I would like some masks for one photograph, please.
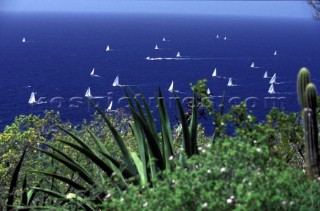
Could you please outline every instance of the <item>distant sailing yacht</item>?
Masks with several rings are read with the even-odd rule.
[[[164,36],[162,40],[164,42],[166,42],[166,38]]]
[[[155,46],[155,50],[158,50],[159,48],[156,44]]]
[[[217,39],[219,39],[219,35],[217,33],[216,38]]]
[[[173,87],[174,83],[173,80],[168,90],[169,92],[173,92]]]
[[[91,93],[90,87],[89,87],[86,92],[85,95],[85,97],[90,98],[94,97],[92,96]]]
[[[277,51],[275,51],[274,54],[275,57],[277,55]]]
[[[276,73],[275,73],[270,80],[269,83],[270,84],[276,83]]]
[[[229,78],[229,80],[227,86],[234,86],[234,84],[232,82],[232,78]]]
[[[253,61],[250,67],[252,68],[255,68],[254,62]]]
[[[116,76],[116,77],[112,85],[113,86],[120,86],[118,87],[122,86],[119,84],[119,76]]]
[[[35,98],[35,92],[32,92],[30,97],[28,103],[32,105],[33,104],[37,104],[37,102]]]
[[[94,68],[93,68],[90,74],[91,77],[101,77],[98,75],[94,74],[95,70]]]
[[[224,40],[227,40],[227,37],[225,35]]]
[[[212,74],[212,77],[216,77],[217,75],[217,69],[215,68]]]
[[[25,37],[23,37],[22,42],[25,43],[26,41]]]
[[[106,51],[110,51],[111,50],[109,45],[107,45],[106,50]]]
[[[209,88],[208,87],[206,92],[208,96],[209,95],[211,94],[211,93]]]
[[[264,74],[263,78],[268,78],[268,73],[267,70]]]
[[[107,109],[107,111],[112,111],[112,109],[113,101],[111,101]]]
[[[180,52],[177,52],[176,57],[179,58],[181,57]]]
[[[275,94],[274,87],[274,86],[275,85],[271,84],[269,89],[268,92],[270,94]]]

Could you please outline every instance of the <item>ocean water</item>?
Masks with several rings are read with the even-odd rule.
[[[174,124],[177,112],[172,93],[167,91],[173,80],[175,89],[180,91],[179,96],[183,100],[192,95],[190,84],[200,79],[208,78],[208,86],[212,92],[215,109],[219,109],[222,94],[225,90],[227,107],[246,101],[248,106],[259,119],[263,120],[265,114],[274,106],[287,111],[300,111],[296,98],[296,76],[299,69],[304,66],[308,67],[312,74],[312,81],[320,88],[320,27],[320,23],[309,19],[278,19],[249,17],[228,17],[208,15],[204,16],[136,14],[41,14],[1,13],[0,18],[0,100],[0,129],[11,123],[18,114],[32,114],[43,115],[44,110],[55,110],[60,112],[63,119],[78,124],[85,118],[90,119],[93,109],[83,97],[89,86],[93,96],[105,96],[94,100],[104,110],[113,99],[113,109],[123,108],[127,105],[121,88],[112,86],[113,80],[119,75],[120,84],[130,85],[133,90],[141,89],[154,110],[156,106],[154,97],[159,85],[162,89]],[[276,72],[278,84],[273,85],[277,94],[272,95],[268,93],[270,79],[264,79],[263,75],[266,70],[271,77]],[[42,98],[43,104],[29,105],[28,102],[31,92],[36,92],[36,99]],[[93,67],[100,78],[89,77]],[[233,78],[234,87],[227,87],[228,77]],[[175,59],[145,60],[148,56],[152,58],[173,58]],[[219,78],[210,77],[215,67]],[[212,126],[211,121],[203,121],[204,125]],[[179,50],[182,59],[174,58]],[[108,52],[104,51],[108,44],[112,50]],[[250,68],[252,61],[258,68]],[[22,43],[22,37],[26,37],[26,42]],[[157,43],[159,50],[153,49]],[[279,55],[273,56],[275,49]],[[168,42],[161,41],[164,36]],[[218,33],[220,38],[215,38]],[[226,36],[227,40],[222,39]]]

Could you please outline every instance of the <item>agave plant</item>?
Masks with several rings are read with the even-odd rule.
[[[160,122],[158,129],[151,111],[142,93],[140,91],[141,103],[129,88],[123,90],[127,97],[128,102],[132,117],[132,122],[129,123],[131,127],[138,146],[138,152],[128,150],[126,143],[104,112],[101,111],[93,102],[89,100],[91,104],[101,116],[112,134],[115,142],[119,148],[121,153],[121,159],[115,159],[105,146],[102,139],[101,141],[89,128],[85,128],[89,134],[92,141],[97,146],[97,150],[89,146],[82,138],[62,127],[58,126],[64,132],[73,139],[73,142],[62,140],[57,140],[62,144],[71,148],[91,162],[99,169],[102,174],[102,180],[108,179],[112,181],[117,177],[116,188],[124,190],[130,184],[152,185],[156,177],[160,175],[164,171],[172,171],[175,163],[171,161],[173,157],[179,156],[174,150],[172,132],[169,117],[161,90],[159,87],[157,103]],[[54,199],[49,206],[44,201],[41,208],[50,208],[51,204],[72,204],[77,207],[89,210],[94,210],[94,205],[102,202],[107,193],[108,187],[104,187],[104,183],[93,175],[86,166],[80,163],[69,155],[48,142],[41,142],[42,146],[33,148],[53,159],[78,176],[75,178],[57,173],[58,171],[34,171],[30,172],[42,175],[46,178],[50,178],[68,187],[67,192],[60,190],[55,190],[42,186],[30,187],[28,194],[33,195],[27,198],[25,190],[20,204],[13,206],[14,202],[11,193],[7,203],[7,207],[24,208],[30,208],[35,193],[42,193]],[[186,116],[179,98],[176,95],[176,101],[179,110],[182,129],[181,142],[184,153],[188,158],[198,153],[197,144],[197,110],[195,97],[194,96],[191,118],[189,122]],[[18,175],[25,152],[25,150],[13,176],[13,181],[17,181]],[[22,188],[26,189],[27,185],[27,180],[25,176]],[[13,191],[16,184],[11,184],[10,193]]]

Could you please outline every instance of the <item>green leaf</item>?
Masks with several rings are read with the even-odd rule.
[[[146,185],[147,183],[147,178],[145,173],[143,164],[136,153],[135,152],[131,152],[131,155],[134,161],[136,166],[139,173],[141,185]]]
[[[193,100],[192,115],[190,125],[190,139],[192,146],[192,154],[198,154],[197,139],[197,117],[197,110],[196,99],[195,92],[193,96]]]

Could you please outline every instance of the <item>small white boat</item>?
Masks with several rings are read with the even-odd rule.
[[[107,45],[106,50],[106,51],[110,51],[111,50],[109,45]]]
[[[90,98],[94,97],[92,96],[91,93],[90,87],[89,87],[86,92],[85,95],[85,97]]]
[[[166,38],[164,36],[162,40],[164,42],[166,42]]]
[[[26,41],[25,37],[23,37],[22,42],[25,43]]]
[[[37,104],[37,102],[35,98],[35,92],[32,92],[30,97],[28,103],[32,105],[33,104]]]
[[[155,50],[158,50],[159,48],[156,44],[155,46]]]
[[[275,51],[274,54],[275,57],[277,55],[277,51]]]
[[[269,89],[268,92],[270,94],[275,94],[274,87],[274,86],[275,85],[271,84]]]
[[[216,77],[217,75],[217,69],[215,68],[212,74],[212,77]]]
[[[267,70],[264,74],[263,78],[268,78],[268,75]]]
[[[116,76],[116,77],[112,85],[113,86],[120,86],[119,81],[119,76]]]
[[[151,60],[151,57],[149,56],[144,59],[148,60]]]
[[[177,52],[176,57],[179,58],[181,57],[180,52]]]
[[[276,73],[275,73],[270,80],[269,83],[270,84],[276,83]]]
[[[232,78],[229,78],[229,80],[227,86],[234,86],[234,84],[232,82]]]
[[[100,76],[95,74],[95,69],[93,68],[90,74],[91,77],[100,77]]]
[[[107,109],[107,111],[111,111],[112,109],[113,101],[111,101]]]
[[[253,61],[250,67],[252,68],[255,68],[255,65]]]
[[[208,87],[206,92],[209,96],[211,94],[210,89]]]
[[[224,40],[227,40],[227,37],[225,35]]]
[[[216,35],[216,39],[219,39],[219,35]]]
[[[169,92],[173,92],[173,87],[174,83],[173,80],[168,90]]]

